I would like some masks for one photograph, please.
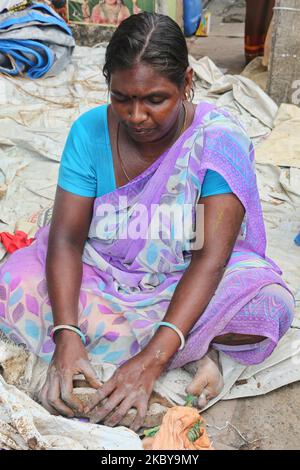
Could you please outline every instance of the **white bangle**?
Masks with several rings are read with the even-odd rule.
[[[161,326],[169,327],[170,328],[174,330],[172,331],[175,331],[179,337],[181,341],[181,345],[179,349],[180,350],[182,350],[185,346],[185,339],[183,334],[179,328],[173,324],[172,323],[161,321],[163,322],[158,322],[156,325],[158,329]]]
[[[86,345],[86,340],[85,336],[82,332],[79,327],[77,327],[70,325],[59,325],[55,327],[54,327],[51,332],[51,336],[54,342],[54,336],[55,332],[62,330],[69,330],[74,332],[81,337],[81,339],[84,345]]]

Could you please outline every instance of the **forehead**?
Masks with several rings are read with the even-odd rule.
[[[117,91],[125,95],[136,96],[148,95],[152,93],[158,92],[174,93],[179,88],[173,82],[149,65],[145,64],[136,64],[135,66],[129,69],[121,70],[117,70],[111,74],[111,81],[110,86],[112,91]]]

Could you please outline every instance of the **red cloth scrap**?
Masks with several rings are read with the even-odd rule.
[[[28,234],[22,231],[18,230],[13,234],[6,232],[0,232],[0,241],[4,246],[6,250],[8,253],[12,253],[21,248],[23,248],[31,245],[35,239],[36,238],[28,238]]]

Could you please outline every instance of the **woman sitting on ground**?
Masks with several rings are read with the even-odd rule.
[[[119,26],[108,45],[104,69],[112,104],[97,107],[80,116],[72,126],[62,158],[52,224],[38,233],[34,244],[13,254],[0,270],[0,327],[10,337],[50,363],[46,382],[41,393],[41,401],[49,411],[71,417],[84,406],[73,394],[73,376],[83,374],[90,385],[96,388],[90,409],[108,398],[98,413],[98,420],[116,426],[132,406],[139,411],[131,427],[136,430],[142,425],[154,383],[164,371],[197,362],[198,371],[186,392],[199,396],[199,408],[221,392],[223,381],[218,365],[218,351],[222,351],[235,360],[247,365],[260,363],[268,357],[291,325],[294,305],[293,298],[282,279],[280,270],[266,255],[266,238],[255,174],[253,145],[238,121],[228,113],[206,102],[192,104],[193,71],[189,65],[185,39],[178,25],[167,16],[143,13],[129,17]],[[118,366],[112,378],[101,387],[92,367],[92,363],[108,362]]]

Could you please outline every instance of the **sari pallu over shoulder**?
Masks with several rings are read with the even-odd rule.
[[[143,173],[126,185],[95,200],[93,218],[83,257],[84,262],[94,267],[101,273],[105,272],[113,276],[115,281],[136,289],[146,295],[152,280],[159,277],[164,281],[172,279],[177,282],[190,263],[191,255],[187,239],[168,239],[162,230],[154,241],[150,235],[157,232],[154,227],[157,223],[156,210],[162,207],[170,210],[175,207],[191,207],[195,210],[201,196],[201,188],[206,171],[210,169],[219,172],[226,180],[245,208],[246,214],[240,235],[234,248],[234,252],[241,252],[253,258],[253,254],[265,262],[280,274],[279,268],[270,260],[265,258],[266,238],[254,167],[254,150],[250,139],[235,118],[207,103],[201,103],[197,108],[193,123],[171,148]],[[168,210],[163,215],[163,226],[172,226]],[[139,233],[135,230],[140,222],[141,228]],[[180,222],[184,225],[183,214]]]

